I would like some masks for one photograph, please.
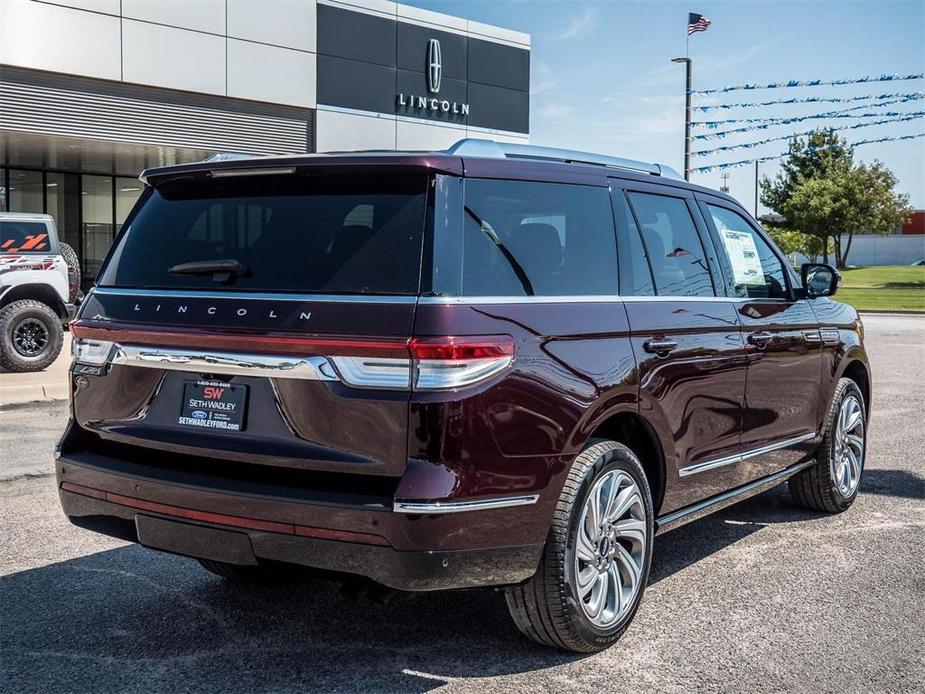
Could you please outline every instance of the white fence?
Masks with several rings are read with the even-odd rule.
[[[882,236],[880,235],[854,235],[847,261],[848,265],[859,266],[909,265],[919,260],[925,260],[925,235],[896,235]],[[810,261],[803,255],[796,254],[797,264]],[[846,247],[848,236],[842,236],[842,249]],[[834,262],[834,258],[830,256],[830,261]]]

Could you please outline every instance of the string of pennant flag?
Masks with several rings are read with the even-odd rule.
[[[925,78],[925,73],[914,73],[912,74],[893,74],[869,75],[853,78],[848,78],[832,80],[793,80],[781,82],[775,82],[764,84],[755,84],[749,83],[702,90],[691,90],[691,94],[708,95],[706,94],[726,93],[730,91],[820,86],[832,86],[878,82],[916,80]]]
[[[802,121],[822,118],[826,119],[865,118],[873,117],[894,118],[910,115],[920,118],[924,112],[917,112],[913,113],[905,112],[890,111],[864,114],[821,114],[783,119],[773,120],[769,122],[707,134],[692,136],[690,140],[709,140],[720,139],[733,134],[762,130],[781,125],[785,125]]]
[[[846,103],[860,101],[877,100],[918,96],[925,96],[923,93],[888,93],[876,95],[865,95],[849,97],[808,97],[772,100],[761,102],[742,102],[736,103],[703,105],[695,107],[694,110],[705,112],[712,110],[723,110],[736,108],[757,107],[803,103]]]
[[[739,167],[755,163],[761,163],[776,160],[788,156],[788,152],[778,154],[750,159],[711,165],[699,167],[691,169],[692,172],[703,173]],[[869,144],[887,142],[912,140],[913,139],[925,137],[925,132],[922,133],[891,137],[885,137],[862,140],[847,144],[852,147]],[[834,144],[821,147],[807,147],[807,151],[811,152],[828,150],[842,147],[838,144]]]
[[[774,137],[754,142],[722,146],[714,148],[690,152],[692,157],[701,157],[716,153],[741,149],[750,149],[774,142],[789,140],[795,137],[808,136],[817,131],[813,129]],[[828,132],[850,130],[890,123],[903,122],[925,117],[925,112],[916,112],[900,117],[896,117],[880,120],[835,127],[831,127],[824,129]]]
[[[827,86],[918,80],[925,79],[925,73],[868,75],[830,80],[793,80],[765,83],[747,83],[709,89],[690,90],[690,62],[688,58],[688,125],[687,136],[692,140],[713,140],[735,134],[767,129],[772,127],[817,119],[856,119],[862,122],[826,128],[830,131],[842,131],[893,123],[907,122],[925,117],[925,112],[872,111],[889,105],[906,103],[925,98],[925,92],[829,97],[814,96],[774,99],[765,101],[697,105],[692,109],[702,113],[717,110],[806,103],[841,103],[864,102],[857,106],[813,114],[788,117],[756,118],[739,118],[704,121],[690,121],[690,95],[724,94],[732,91]],[[746,143],[725,145],[691,152],[691,156],[700,157],[722,152],[760,147],[772,143],[812,134],[814,129]],[[789,152],[749,159],[708,165],[689,169],[691,173],[706,173],[781,159]],[[925,137],[924,133],[863,139],[848,144],[852,147],[875,143],[905,141]],[[689,13],[687,26],[688,42],[692,33],[707,30],[712,22],[698,13]],[[730,124],[748,124],[743,127],[691,136],[690,128],[707,128],[711,130]],[[841,143],[817,147],[808,146],[805,151],[814,152],[842,147]],[[863,122],[866,118],[879,118],[879,120]]]
[[[822,118],[839,117],[861,110],[879,108],[900,103],[907,103],[925,98],[925,92],[909,94],[899,98],[885,100],[870,104],[863,104],[849,108],[832,110],[822,113],[788,117],[742,118],[707,121],[692,121],[690,126],[698,128],[715,128],[725,124],[748,123],[769,123],[784,124],[800,120],[806,120]],[[848,115],[856,118],[870,117],[884,114],[875,113]]]

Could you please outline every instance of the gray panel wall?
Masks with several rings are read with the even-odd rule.
[[[17,131],[134,143],[263,154],[301,153],[314,150],[314,112],[309,110],[173,91],[4,67],[0,80],[0,121],[5,129]]]
[[[501,43],[326,5],[318,4],[318,51],[317,102],[329,106],[408,116],[454,124],[524,133],[529,133],[529,50]],[[436,98],[470,106],[468,114],[399,106],[397,94]],[[439,94],[430,94],[427,89],[427,49],[430,38],[440,40],[442,59],[442,79]]]

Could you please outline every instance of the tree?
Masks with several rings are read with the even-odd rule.
[[[782,251],[787,255],[802,254],[814,262],[823,254],[823,241],[820,237],[766,223],[765,227],[771,237]]]
[[[786,219],[786,228],[816,237],[824,259],[828,263],[830,245],[834,250],[836,265],[844,268],[855,232],[888,233],[911,214],[907,196],[895,193],[896,177],[880,163],[855,165],[852,148],[841,138],[830,130],[813,132],[806,140],[796,137],[790,142],[788,155],[782,164],[782,171],[772,180],[766,178],[761,182],[763,203]],[[847,242],[843,245],[843,234],[847,234]]]

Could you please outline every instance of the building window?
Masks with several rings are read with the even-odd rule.
[[[115,222],[115,233],[119,232],[123,224],[143,191],[143,185],[137,178],[117,177],[115,180],[116,191]]]
[[[82,175],[82,182],[82,266],[83,277],[85,281],[92,281],[96,275],[113,239],[113,219],[114,215],[113,186],[114,179],[109,176]]]
[[[45,182],[45,212],[54,218],[60,239],[78,251],[79,247],[79,176],[74,174],[47,172]]]
[[[40,171],[10,169],[9,174],[9,210],[13,212],[44,213],[43,189],[43,175]]]

